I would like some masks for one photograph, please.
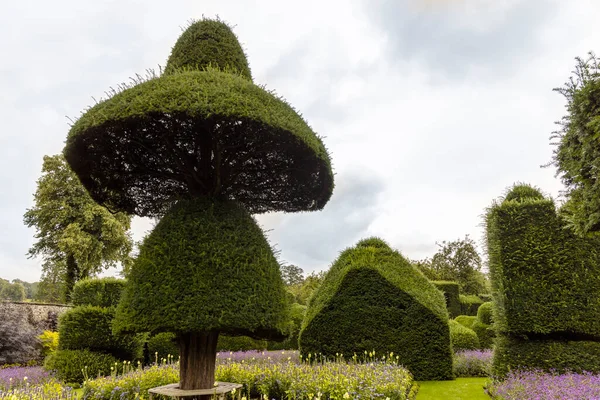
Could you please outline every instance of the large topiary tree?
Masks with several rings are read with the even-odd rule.
[[[89,109],[72,126],[64,152],[67,160],[95,200],[111,209],[141,216],[161,216],[161,220],[142,244],[117,311],[115,326],[116,331],[176,332],[180,350],[180,389],[213,388],[217,340],[220,333],[266,339],[283,338],[287,308],[285,291],[277,261],[264,235],[251,214],[273,211],[319,211],[328,201],[333,191],[333,175],[328,154],[321,140],[294,109],[281,98],[253,83],[246,57],[234,33],[222,21],[205,19],[191,24],[176,42],[163,73],[119,92]]]
[[[529,186],[516,185],[501,202],[494,203],[487,213],[487,243],[494,300],[492,306],[496,336],[494,358],[494,370],[499,376],[514,368],[536,368],[548,370],[600,372],[600,242],[597,237],[583,238],[576,236],[566,225],[557,212],[554,202]]]
[[[341,353],[350,358],[354,353],[373,352],[382,355],[389,355],[392,351],[401,364],[408,368],[417,380],[435,380],[452,379],[452,358],[448,314],[443,294],[424,276],[399,253],[393,250],[382,240],[373,238],[360,241],[357,245],[342,252],[327,274],[322,284],[315,293],[306,312],[299,338],[300,351],[304,354],[319,353],[332,358]]]

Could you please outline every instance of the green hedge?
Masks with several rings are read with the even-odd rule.
[[[267,350],[267,341],[254,339],[246,336],[230,336],[220,335],[218,340],[217,349],[219,351],[238,351],[261,350]]]
[[[320,287],[315,293],[306,313],[299,339],[302,354],[317,353],[333,357],[338,353],[348,355],[374,351],[378,354],[387,354],[391,352],[399,356],[399,362],[410,370],[417,380],[431,380],[452,379],[452,357],[448,324],[448,315],[443,294],[398,252],[379,244],[375,246],[361,246],[345,250],[333,264]]]
[[[460,315],[464,315],[475,316],[477,315],[478,308],[484,303],[478,296],[474,295],[464,295],[460,294],[459,298],[461,310]]]
[[[169,332],[163,332],[152,336],[147,341],[150,361],[150,363],[155,362],[161,363],[161,359],[167,359],[170,354],[176,361],[179,356],[179,348],[176,339],[176,334]]]
[[[592,341],[539,340],[528,340],[512,337],[503,336],[496,339],[493,363],[493,370],[495,375],[505,375],[509,370],[522,369],[531,369],[554,370],[559,373],[570,371],[579,373],[586,371],[593,373],[600,373],[600,343]]]
[[[112,331],[112,323],[114,316],[114,309],[92,306],[80,306],[72,309],[62,314],[59,320],[59,350],[79,350],[84,349],[111,354],[119,359],[131,361],[142,357],[143,335],[114,335]]]
[[[267,350],[296,350],[299,348],[298,339],[300,331],[307,307],[297,303],[293,303],[290,308],[290,321],[289,336],[283,341],[269,341],[267,344]]]
[[[493,303],[491,302],[484,302],[479,308],[477,314],[477,320],[484,324],[490,325],[493,321],[492,311]]]
[[[476,334],[479,340],[480,348],[485,349],[490,349],[493,347],[495,335],[495,332],[492,326],[493,325],[485,324],[478,320],[476,320],[473,324],[471,328]]]
[[[55,371],[55,377],[64,382],[69,384],[76,383],[81,384],[85,380],[86,376],[93,379],[99,376],[108,375],[111,373],[111,367],[115,367],[115,363],[119,361],[112,356],[107,354],[93,352],[88,350],[58,350],[46,358],[44,368],[51,371]]]
[[[464,326],[470,329],[472,328],[472,326],[477,319],[477,317],[475,316],[460,315],[453,319],[454,320]]]
[[[501,203],[494,203],[488,211],[486,218],[486,235],[494,300],[494,328],[502,346],[497,347],[495,353],[495,372],[499,374],[520,363],[527,366],[545,369],[556,368],[587,369],[590,365],[590,357],[596,361],[595,355],[582,356],[581,348],[597,349],[591,342],[600,339],[600,237],[584,238],[576,237],[559,216],[551,199],[546,199],[537,191],[526,185],[516,185]],[[560,357],[559,348],[565,349],[565,357]],[[530,342],[524,341],[522,337],[530,337]],[[577,344],[574,340],[584,340]]]
[[[112,277],[94,278],[80,280],[75,285],[71,296],[73,305],[78,306],[91,305],[101,307],[116,307],[120,298],[126,282],[125,280]]]
[[[452,346],[454,351],[467,350],[471,350],[478,349],[480,345],[477,334],[473,330],[466,327],[462,325],[454,320],[449,320],[449,324],[450,334]]]
[[[447,308],[451,318],[461,315],[461,305],[459,295],[459,285],[457,282],[445,281],[431,281],[435,286],[444,293]]]

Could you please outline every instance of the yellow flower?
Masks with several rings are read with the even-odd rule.
[[[349,393],[347,391],[343,396],[344,399],[349,399],[350,397]]]

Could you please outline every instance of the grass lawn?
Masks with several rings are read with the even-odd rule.
[[[457,378],[456,380],[450,381],[419,381],[420,389],[417,396],[417,400],[446,400],[450,399],[455,400],[490,400],[489,396],[484,393],[483,386],[489,378]]]

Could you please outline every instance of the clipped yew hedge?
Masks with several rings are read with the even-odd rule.
[[[306,312],[299,339],[301,353],[320,353],[334,358],[338,352],[348,356],[374,351],[378,354],[388,354],[392,352],[399,357],[399,362],[410,370],[417,380],[435,380],[452,379],[452,358],[447,311],[443,294],[398,252],[391,249],[388,245],[382,246],[380,240],[370,239],[342,252],[327,274],[320,288],[316,291]],[[368,246],[369,241],[377,245]]]
[[[467,350],[474,350],[479,348],[480,346],[479,340],[477,334],[473,330],[462,325],[454,320],[449,320],[449,324],[452,347],[454,351]]]
[[[106,277],[104,278],[93,278],[80,280],[75,285],[71,297],[73,305],[78,306],[85,305],[89,305],[101,307],[116,307],[118,303],[126,283],[125,280],[112,277]]]
[[[477,316],[478,308],[485,302],[475,295],[459,295],[460,306],[461,310],[460,315],[464,315]]]
[[[540,192],[526,185],[517,185],[507,195],[504,201],[495,203],[489,209],[486,218],[486,230],[490,272],[494,296],[494,327],[499,337],[494,363],[495,373],[500,374],[518,367],[550,369],[559,368],[600,372],[600,354],[597,350],[600,331],[600,238],[577,238],[559,216],[552,200],[544,197]]]
[[[451,318],[457,317],[461,313],[460,291],[458,282],[446,281],[433,281],[432,283],[440,290],[443,292],[446,300],[446,305]]]

